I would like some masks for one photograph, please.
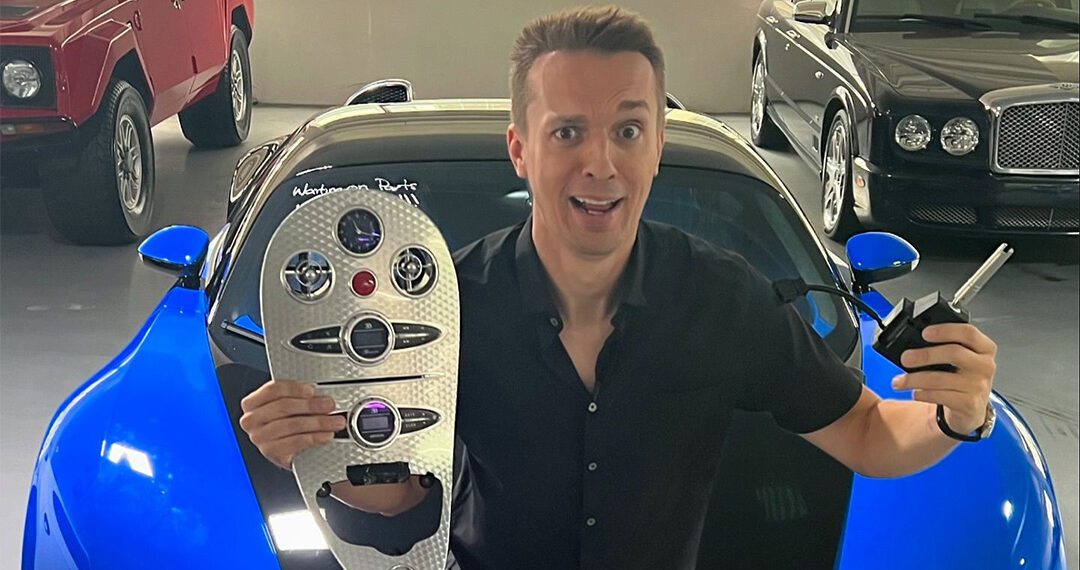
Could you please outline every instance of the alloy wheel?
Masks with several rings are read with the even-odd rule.
[[[825,231],[830,232],[834,231],[842,215],[846,189],[848,166],[848,149],[846,127],[843,121],[837,121],[832,128],[826,149],[823,172],[823,222]]]
[[[133,120],[129,115],[122,115],[117,125],[114,145],[115,171],[118,190],[122,205],[126,211],[134,215],[138,215],[144,207],[142,150],[137,130]]]
[[[247,101],[245,93],[245,88],[243,68],[240,54],[234,50],[231,55],[230,62],[230,79],[232,104],[234,120],[240,122],[244,116],[246,111]]]
[[[755,65],[752,83],[752,91],[751,128],[754,133],[760,133],[764,119],[765,91],[764,81],[765,71],[764,61],[760,57]]]

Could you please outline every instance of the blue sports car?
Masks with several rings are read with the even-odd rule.
[[[257,147],[238,163],[230,192],[227,222],[213,238],[198,228],[178,226],[161,229],[138,249],[146,263],[177,275],[176,282],[127,348],[62,403],[47,431],[36,464],[27,508],[22,564],[24,569],[262,568],[339,569],[305,507],[293,476],[265,461],[238,426],[241,398],[268,379],[259,297],[261,264],[269,239],[286,215],[308,199],[330,192],[373,191],[390,193],[423,209],[441,229],[452,250],[527,216],[531,193],[507,160],[505,142],[510,107],[507,100],[412,100],[406,87],[384,84],[343,106],[317,115],[289,135]],[[716,482],[701,544],[699,568],[838,569],[1065,569],[1061,521],[1047,465],[1029,427],[1006,399],[994,394],[998,425],[986,441],[964,444],[935,467],[903,479],[879,480],[859,477],[799,437],[779,429],[768,414],[738,412],[721,457],[702,462],[716,468]],[[854,293],[881,316],[891,310],[890,302],[874,290],[872,283],[914,271],[920,257],[909,244],[890,234],[865,234],[848,241],[846,261],[826,251],[780,179],[741,136],[710,117],[673,107],[668,113],[664,159],[644,216],[671,224],[742,255],[772,280],[797,279]],[[793,303],[842,360],[864,371],[866,384],[883,397],[908,398],[889,387],[899,370],[872,349],[876,320],[840,297],[814,291]],[[355,533],[393,544],[397,527],[376,514],[353,523]]]

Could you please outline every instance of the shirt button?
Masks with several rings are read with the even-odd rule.
[[[596,403],[595,402],[591,402],[590,404],[589,402],[588,408],[587,408],[590,413],[594,413],[597,411],[598,407]]]
[[[594,471],[598,468],[598,464],[594,462],[590,462],[587,466],[588,471]]]
[[[559,326],[559,321],[557,318],[553,317],[548,320],[552,327],[558,328]]]
[[[591,527],[595,526],[597,522],[596,518],[590,517],[586,519],[586,526]]]

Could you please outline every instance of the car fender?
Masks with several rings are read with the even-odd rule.
[[[101,22],[60,46],[63,56],[59,58],[64,78],[62,84],[68,88],[60,91],[60,96],[63,100],[60,108],[66,110],[65,114],[70,117],[76,126],[80,126],[96,113],[103,99],[118,62],[126,55],[133,52],[137,60],[143,86],[150,91],[141,93],[145,99],[154,92],[151,79],[146,77],[144,61],[130,23],[109,19]],[[152,116],[153,100],[146,100],[145,105]]]
[[[238,448],[214,370],[205,323],[207,304],[204,292],[173,287],[125,351],[65,400],[49,425],[35,467],[28,506],[22,568],[100,568],[142,570],[150,560],[167,561],[176,568],[279,568],[273,546]]]
[[[991,437],[977,443],[963,443],[937,464],[921,472],[897,479],[873,479],[856,475],[840,550],[840,569],[876,568],[883,569],[930,568],[1021,568],[1064,569],[1065,561],[1060,515],[1046,462],[1031,432],[1011,404],[995,392],[991,397],[998,419]],[[869,387],[883,398],[910,399],[910,392],[893,392],[890,380],[902,371],[871,348],[876,324],[863,314],[864,369]],[[889,304],[874,291],[862,297],[879,311]]]

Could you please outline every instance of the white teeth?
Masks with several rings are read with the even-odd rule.
[[[619,200],[611,200],[605,201],[593,200],[586,198],[573,197],[574,199],[581,203],[589,206],[604,207],[612,205]]]

